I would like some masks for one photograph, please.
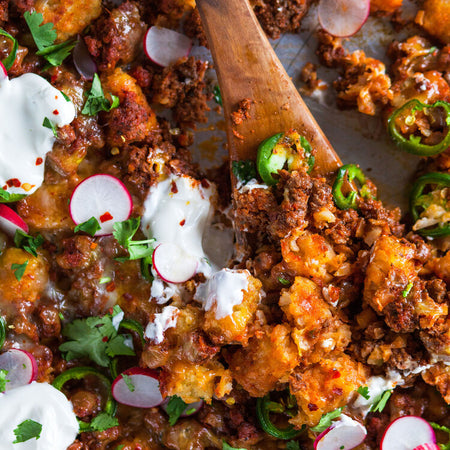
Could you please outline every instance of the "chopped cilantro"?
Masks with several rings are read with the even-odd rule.
[[[430,422],[430,426],[431,425],[433,429],[447,433],[449,436],[450,437],[450,428],[443,426],[433,422]],[[450,438],[447,443],[445,444],[443,444],[439,443],[438,445],[441,450],[450,450]]]
[[[99,284],[105,284],[111,282],[112,278],[111,280],[111,277],[106,276],[108,277],[101,277],[99,281]]]
[[[288,441],[286,445],[286,450],[301,450],[300,447],[299,443],[295,441]]]
[[[65,320],[64,315],[60,312],[59,311],[58,315],[61,321],[64,321]]]
[[[2,62],[6,70],[8,70],[11,68],[15,61],[18,48],[18,43],[16,39],[11,35],[4,30],[0,28],[0,35],[5,37],[12,41],[12,48],[10,54],[2,60]]]
[[[113,314],[107,314],[102,317],[89,317],[85,319],[77,319],[63,327],[62,334],[69,339],[58,347],[68,361],[77,358],[88,357],[100,366],[107,367],[113,357],[119,355],[135,355],[134,351],[126,343],[126,336],[119,333],[113,323],[113,318],[123,312],[117,304],[113,309]]]
[[[15,430],[14,428],[14,433],[16,437],[12,444],[25,442],[33,438],[39,439],[42,429],[42,425],[34,420],[28,419],[19,424]]]
[[[186,410],[187,404],[178,396],[175,395],[170,398],[165,409],[169,417],[169,423],[171,426],[175,425],[181,414]]]
[[[90,427],[95,431],[101,432],[116,426],[119,425],[118,419],[112,416],[105,412],[103,412],[99,414],[90,422]]]
[[[392,393],[392,390],[387,390],[383,392],[383,393],[379,399],[379,400],[375,402],[372,406],[370,410],[372,412],[382,412],[386,405]]]
[[[370,395],[368,386],[361,386],[359,387],[358,387],[357,391],[361,396],[367,400],[371,399],[370,398]]]
[[[24,194],[13,194],[7,191],[2,188],[0,188],[0,203],[9,203],[18,201],[26,197],[28,195]]]
[[[329,427],[334,419],[338,418],[341,414],[343,408],[341,407],[323,415],[316,426],[310,428],[311,431],[320,433]]]
[[[20,281],[22,278],[24,274],[29,261],[28,260],[23,263],[24,264],[13,263],[11,266],[11,268],[14,272],[15,278],[16,276],[17,281]]]
[[[242,448],[235,448],[231,446],[227,443],[224,440],[223,443],[222,450],[246,450]]]
[[[82,113],[93,116],[94,115],[101,111],[109,111],[119,106],[119,98],[111,94],[111,103],[105,98],[101,84],[100,78],[97,73],[94,76],[91,89],[88,93],[87,99],[83,108]]]
[[[43,56],[51,66],[59,66],[70,53],[76,43],[75,41],[68,41],[58,44],[53,45],[57,37],[57,33],[53,25],[51,22],[43,24],[43,16],[41,13],[25,11],[24,18],[29,28],[35,43],[38,49],[37,55]]]
[[[213,94],[215,102],[221,106],[223,106],[223,104],[221,92],[219,85],[215,85],[213,89]]]
[[[152,255],[154,249],[153,244],[156,242],[155,239],[150,239],[138,241],[131,240],[139,228],[140,222],[140,217],[136,218],[132,218],[122,222],[116,222],[113,226],[113,235],[120,244],[128,250],[129,254],[129,258],[116,258],[118,261],[139,259],[149,257]]]
[[[134,392],[135,390],[135,386],[132,381],[130,376],[124,373],[122,373],[121,376],[124,381],[130,392]]]
[[[8,371],[4,369],[0,369],[0,393],[5,391],[6,389],[6,383],[9,382],[10,382],[10,380],[6,378],[9,372]]]
[[[413,283],[411,282],[409,282],[406,287],[405,290],[402,291],[402,297],[405,298],[408,296],[413,286]]]
[[[255,163],[250,160],[243,160],[239,161],[232,161],[232,171],[240,183],[245,184],[249,181],[257,176],[256,171]]]
[[[71,101],[70,97],[65,94],[64,92],[60,91],[63,97],[67,102],[71,102]]]
[[[76,233],[80,231],[84,232],[92,236],[95,236],[95,233],[101,229],[101,227],[98,221],[95,217],[91,217],[91,218],[84,222],[79,224],[74,228],[74,232]]]
[[[278,278],[278,282],[283,285],[285,286],[289,286],[291,284],[289,280],[281,276],[279,277]]]
[[[52,130],[54,136],[57,137],[57,131],[56,126],[52,123],[48,117],[45,117],[42,125],[45,127],[50,129],[51,130]]]
[[[125,444],[120,444],[122,445],[117,446],[115,450],[123,450],[123,449],[125,446]]]
[[[44,239],[40,234],[35,237],[31,236],[18,228],[15,233],[14,239],[14,243],[16,247],[21,248],[36,257],[37,255],[37,248],[43,244]]]

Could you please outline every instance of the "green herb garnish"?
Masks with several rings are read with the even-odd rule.
[[[91,217],[91,218],[84,222],[79,224],[74,228],[74,232],[76,233],[80,231],[84,232],[92,236],[95,236],[95,233],[101,229],[101,227],[98,221],[95,217]]]
[[[242,448],[235,448],[231,446],[227,443],[224,440],[223,443],[222,450],[246,450]]]
[[[56,126],[52,123],[48,117],[45,117],[42,125],[45,127],[50,129],[51,130],[52,130],[54,136],[57,137],[57,131]]]
[[[221,106],[223,106],[223,104],[221,92],[219,85],[215,85],[213,89],[213,94],[215,102]]]
[[[370,395],[368,386],[361,386],[359,387],[358,387],[357,391],[361,396],[367,400],[371,399],[370,398]]]
[[[42,425],[34,420],[28,419],[19,424],[15,430],[14,428],[14,433],[16,437],[12,444],[18,443],[25,442],[33,438],[39,439],[42,429]]]
[[[15,278],[16,276],[17,281],[20,281],[22,278],[24,274],[29,261],[28,260],[21,264],[13,263],[11,266],[11,268],[14,272]]]
[[[118,419],[105,412],[103,412],[94,417],[93,419],[90,423],[90,427],[91,427],[93,431],[101,432],[116,426],[119,425]]]
[[[232,161],[232,171],[240,183],[245,184],[252,179],[255,179],[257,176],[255,163],[250,160],[243,160],[239,161]]]
[[[185,410],[187,408],[187,404],[179,397],[175,395],[175,396],[170,397],[169,401],[166,407],[166,412],[169,416],[169,423],[172,427],[176,423],[180,416]]]
[[[450,437],[450,428],[443,426],[433,422],[430,422],[430,426],[431,425],[433,429],[447,433],[449,436]],[[439,443],[438,445],[441,450],[450,450],[450,438],[447,443],[445,444]]]
[[[10,203],[18,201],[26,197],[28,195],[24,194],[14,194],[7,191],[2,188],[0,188],[0,203]]]
[[[413,286],[413,283],[411,282],[409,282],[406,287],[405,290],[402,291],[402,297],[405,298],[408,296]]]
[[[124,381],[130,392],[134,392],[135,390],[135,386],[132,381],[130,376],[124,373],[122,373],[121,376]]]
[[[386,405],[392,393],[392,390],[388,390],[384,391],[379,400],[373,404],[370,410],[372,412],[382,412]]]
[[[343,408],[341,407],[323,415],[316,426],[310,428],[311,431],[320,433],[329,427],[334,419],[338,418],[341,414]]]
[[[5,391],[6,389],[6,383],[11,381],[8,378],[7,380],[7,376],[9,372],[9,371],[4,369],[0,369],[0,393]]]
[[[83,108],[82,113],[93,116],[94,115],[101,111],[109,111],[119,106],[119,98],[111,94],[111,103],[105,98],[101,84],[100,78],[97,73],[94,76],[91,89],[88,93],[87,99]]]
[[[14,239],[14,243],[16,247],[21,248],[36,257],[37,255],[37,248],[41,246],[44,242],[44,238],[40,235],[34,237],[24,232],[23,230],[17,229],[15,233]]]
[[[4,30],[0,28],[0,35],[5,37],[12,41],[13,44],[12,49],[9,55],[2,60],[2,62],[4,66],[7,71],[12,67],[16,58],[18,47],[18,43],[16,39],[11,35]]]
[[[138,241],[131,240],[139,228],[140,222],[140,217],[137,218],[132,218],[122,222],[116,222],[113,226],[113,235],[120,245],[121,245],[127,249],[129,253],[129,257],[125,258],[115,258],[120,261],[129,260],[134,260],[149,257],[151,256],[154,250],[153,244],[157,241],[154,239],[150,239]]]

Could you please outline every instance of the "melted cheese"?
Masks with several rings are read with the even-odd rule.
[[[0,446],[2,450],[66,450],[68,446],[72,444],[78,434],[79,426],[70,401],[57,389],[46,383],[38,383],[34,383],[10,390],[4,394],[0,394]],[[30,419],[42,425],[42,429],[39,439],[33,438],[22,443],[12,443],[16,438],[14,432],[18,425]]]
[[[15,193],[32,193],[42,184],[44,175],[44,165],[45,155],[52,149],[55,138],[53,131],[42,124],[47,117],[53,125],[59,127],[69,124],[75,118],[75,109],[73,104],[65,99],[62,94],[43,78],[33,73],[28,73],[10,80],[8,78],[0,80],[0,121],[3,125],[0,130],[0,187]]]

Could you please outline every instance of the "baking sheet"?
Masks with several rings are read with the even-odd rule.
[[[307,105],[344,163],[358,163],[378,187],[380,198],[390,206],[400,206],[405,212],[407,208],[407,198],[411,183],[419,158],[399,150],[391,141],[379,117],[371,117],[354,110],[346,111],[337,110],[333,91],[331,87],[322,94],[304,98]],[[308,62],[318,63],[315,53],[317,42],[314,31],[318,26],[317,11],[313,6],[302,24],[302,31],[297,34],[286,34],[272,44],[283,65],[297,87],[302,86],[299,77],[302,68]],[[214,111],[216,104],[212,103],[208,124],[199,126],[195,136],[195,142],[192,148],[194,159],[206,168],[220,164],[226,156],[226,139],[223,116]],[[381,60],[387,64],[386,49],[390,42],[396,38],[404,39],[410,30],[406,29],[400,35],[394,31],[388,19],[371,17],[359,33],[344,42],[345,47],[350,51],[361,49],[365,51],[367,55]],[[337,77],[336,71],[319,66],[318,75],[322,79],[329,83]],[[404,0],[403,17],[414,17],[417,8],[413,0]],[[205,47],[194,47],[192,54],[211,61],[211,55]],[[210,77],[214,78],[214,73],[209,73]]]

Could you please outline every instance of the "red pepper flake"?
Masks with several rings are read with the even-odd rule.
[[[113,219],[113,217],[109,212],[105,212],[104,214],[100,216],[100,222],[103,223],[105,222]]]
[[[175,181],[172,181],[171,186],[171,192],[175,194],[178,193],[178,188]]]
[[[210,186],[209,182],[205,179],[202,179],[201,182],[202,187],[205,188],[209,188]]]
[[[115,289],[115,285],[114,281],[112,281],[106,285],[106,291],[109,292],[113,292]]]
[[[56,108],[53,112],[54,115],[59,115],[59,112]]]
[[[43,163],[43,159],[40,157],[39,156],[36,160],[36,166],[41,165]]]
[[[10,187],[20,187],[21,185],[20,179],[14,178],[6,181],[6,184]]]
[[[51,76],[51,83],[53,83],[57,80],[58,76],[59,75],[55,74]],[[56,99],[59,97],[55,96],[55,100]]]
[[[179,225],[182,226],[184,226],[186,221],[184,218],[182,221],[180,221]]]
[[[335,369],[333,369],[332,372],[332,379],[340,378],[341,375],[339,371]]]
[[[315,404],[309,403],[308,405],[308,409],[311,411],[316,411],[318,410],[318,406]]]
[[[8,186],[5,184],[2,189],[5,190],[7,190]]]
[[[105,335],[102,339],[103,342],[107,342],[108,341],[108,337],[106,336]]]

